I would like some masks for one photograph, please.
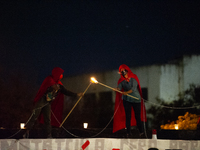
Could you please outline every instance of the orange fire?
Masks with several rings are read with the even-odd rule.
[[[98,81],[93,77],[91,77],[91,82],[94,83],[98,83]]]

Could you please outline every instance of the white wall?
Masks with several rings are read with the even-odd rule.
[[[178,95],[180,91],[179,90],[179,69],[177,65],[162,65],[160,69],[161,69],[160,84],[160,89],[159,98],[165,101],[170,101],[174,100],[178,98]]]
[[[156,102],[156,98],[158,98],[160,91],[159,85],[160,83],[160,66],[158,65],[153,65],[149,66],[145,66],[133,68],[131,68],[132,72],[138,76],[140,82],[141,88],[147,88],[148,90],[148,96],[147,101]],[[146,104],[146,108],[150,107],[151,105],[147,103]]]
[[[200,55],[194,55],[190,56],[183,56],[183,58],[179,60],[179,62],[175,64],[170,64],[162,65],[161,67],[160,86],[160,93],[159,97],[164,100],[170,102],[176,99],[176,101],[179,97],[180,99],[179,94],[183,94],[187,89],[189,89],[191,84],[200,85]]]
[[[183,62],[184,68],[184,74],[183,72],[184,80],[184,90],[188,89],[190,85],[191,84],[200,85],[200,55],[193,55],[191,56],[184,56]]]

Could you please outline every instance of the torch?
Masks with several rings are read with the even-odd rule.
[[[118,92],[120,93],[124,93],[123,92],[109,86],[99,82],[93,77],[91,77],[91,82],[94,83],[99,84],[103,86]],[[138,98],[128,94],[126,95],[128,96],[138,100]]]
[[[81,99],[88,89],[90,87],[91,83],[90,81],[90,83],[87,87],[83,93],[83,94],[78,100],[71,110],[68,114],[60,125],[59,127],[61,127],[66,120],[74,109]]]

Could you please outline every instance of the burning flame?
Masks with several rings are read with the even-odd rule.
[[[98,83],[98,81],[93,77],[91,77],[91,82],[94,83]]]
[[[159,126],[161,127],[161,129],[168,130],[196,130],[197,128],[197,124],[198,120],[200,117],[200,115],[192,114],[188,112],[186,112],[184,116],[178,116],[178,120],[174,121],[170,122],[172,123],[168,123],[164,125]]]

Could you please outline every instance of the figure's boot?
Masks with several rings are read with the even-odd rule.
[[[133,136],[131,132],[126,134],[126,138],[132,138]]]
[[[146,138],[145,133],[143,132],[139,134],[140,138]]]
[[[29,130],[26,130],[25,134],[23,134],[23,138],[25,139],[29,138]]]
[[[52,139],[52,137],[53,139],[52,134],[48,134],[47,137],[47,139]]]

